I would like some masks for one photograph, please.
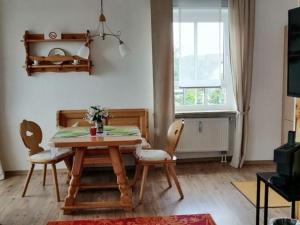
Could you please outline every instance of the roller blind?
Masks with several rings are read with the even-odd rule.
[[[173,0],[174,44],[175,64],[179,79],[178,86],[182,88],[193,87],[221,87],[224,78],[225,64],[224,66],[226,51],[225,42],[228,41],[228,21],[228,0]]]
[[[192,8],[196,7],[207,8],[213,8],[218,5],[219,5],[222,7],[227,8],[228,6],[228,0],[173,0],[173,7],[183,7],[188,8],[188,7]]]

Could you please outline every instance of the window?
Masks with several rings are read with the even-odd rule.
[[[225,0],[174,0],[173,10],[174,20],[173,24],[174,40],[174,86],[175,108],[177,112],[182,111],[228,110],[234,110],[235,106],[230,69],[229,56],[228,12],[227,3]]]

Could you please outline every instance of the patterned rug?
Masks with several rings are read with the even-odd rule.
[[[133,218],[113,219],[109,219],[89,220],[64,221],[56,221],[48,222],[47,225],[216,225],[212,218],[209,214],[197,214],[193,215],[176,215],[172,216],[152,217],[141,217]]]

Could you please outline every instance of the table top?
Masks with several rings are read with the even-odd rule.
[[[259,172],[261,173],[257,173],[257,177],[269,186],[274,190],[280,195],[288,201],[296,201],[300,200],[300,189],[295,187],[296,186],[278,186],[273,184],[270,180],[272,176],[277,175],[277,173],[275,172]]]
[[[49,145],[52,147],[56,147],[60,148],[67,147],[82,147],[105,146],[112,146],[129,145],[133,145],[140,144],[141,142],[141,135],[137,133],[132,133],[132,135],[128,135],[124,131],[125,135],[109,135],[101,134],[103,135],[92,136],[89,134],[82,133],[81,135],[75,136],[65,137],[61,135],[57,135],[59,132],[64,131],[76,131],[84,128],[63,128],[65,129],[60,129],[54,136],[54,137],[49,140]],[[130,127],[126,127],[126,129],[130,129]],[[136,127],[132,127],[132,128],[136,130]]]

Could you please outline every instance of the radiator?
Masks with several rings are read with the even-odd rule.
[[[229,146],[229,118],[193,118],[191,119],[185,119],[185,124],[184,129],[177,148],[177,152],[185,153],[202,152],[228,151]]]

